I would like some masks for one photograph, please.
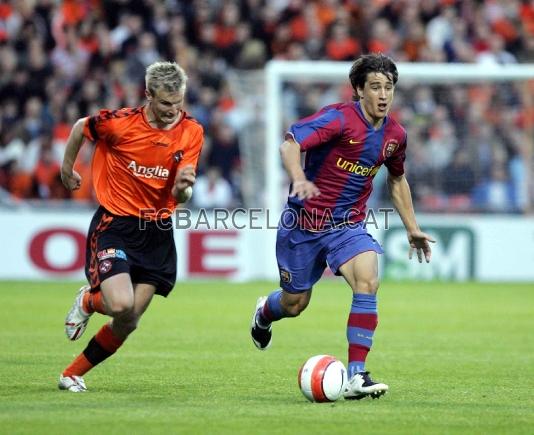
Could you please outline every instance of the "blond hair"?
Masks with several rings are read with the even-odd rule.
[[[176,62],[158,61],[148,66],[146,71],[145,80],[146,88],[151,95],[154,96],[157,90],[162,89],[167,92],[185,92],[186,84],[188,78],[185,72]]]

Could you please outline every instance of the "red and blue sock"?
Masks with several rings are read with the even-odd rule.
[[[365,371],[365,363],[367,355],[372,346],[374,332],[378,324],[377,313],[377,300],[376,295],[362,294],[354,294],[352,302],[351,309],[347,324],[348,354],[348,371],[349,379],[356,373]]]
[[[279,289],[270,293],[262,309],[259,310],[257,314],[256,321],[259,326],[266,328],[274,321],[280,320],[281,318],[286,317],[282,308],[281,303],[282,290]]]

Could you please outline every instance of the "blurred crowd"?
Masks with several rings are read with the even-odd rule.
[[[72,124],[80,117],[96,113],[101,108],[135,107],[144,103],[144,68],[158,59],[175,60],[188,72],[187,111],[204,126],[206,137],[194,199],[197,207],[231,207],[250,204],[246,194],[249,181],[243,168],[247,147],[246,140],[258,118],[242,121],[243,105],[228,77],[262,69],[269,59],[350,61],[363,52],[384,52],[399,62],[465,62],[485,65],[534,61],[534,1],[506,0],[466,1],[440,0],[81,0],[16,0],[0,2],[0,190],[12,199],[69,199],[93,203],[90,169],[92,146],[83,146],[76,168],[85,180],[82,189],[71,194],[62,188],[59,172],[65,143]],[[527,180],[532,171],[533,88],[529,82],[503,85],[485,84],[432,87],[415,85],[399,88],[394,116],[408,126],[410,152],[407,171],[419,207],[429,211],[525,211],[533,201]],[[295,84],[285,87],[286,120],[311,114],[333,92],[350,99],[348,88]]]
[[[427,211],[520,213],[528,211],[533,199],[529,190],[529,177],[533,172],[533,152],[534,100],[530,99],[534,92],[534,83],[521,83],[491,84],[482,82],[476,84],[433,87],[419,85],[402,89],[397,96],[395,116],[407,127],[409,140],[409,157],[406,163],[406,171],[419,209]],[[524,106],[531,106],[530,111],[524,110]],[[529,101],[522,101],[527,96]]]

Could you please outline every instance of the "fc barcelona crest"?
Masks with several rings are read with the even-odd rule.
[[[397,141],[394,139],[392,139],[388,141],[384,148],[384,157],[387,158],[388,158],[395,152],[399,145]]]
[[[279,270],[281,281],[286,284],[291,282],[292,278],[291,274],[289,271],[280,268]]]

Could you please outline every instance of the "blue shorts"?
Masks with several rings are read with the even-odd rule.
[[[277,234],[276,252],[280,278],[280,285],[283,290],[292,293],[299,293],[309,290],[321,277],[327,264],[335,275],[340,275],[339,268],[353,257],[366,251],[376,251],[379,255],[383,253],[382,247],[366,230],[362,223],[330,229],[323,232],[312,232],[304,229],[279,227]]]

